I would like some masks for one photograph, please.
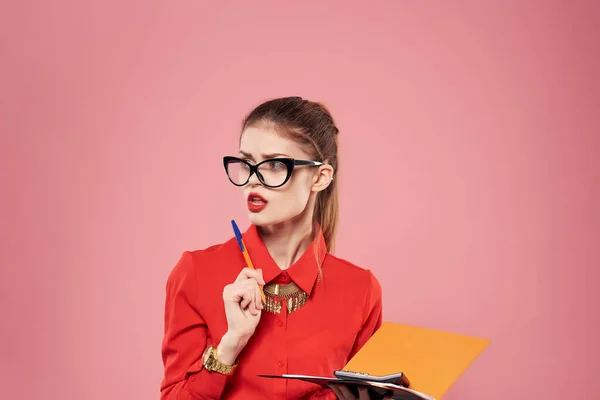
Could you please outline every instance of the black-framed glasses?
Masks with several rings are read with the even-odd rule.
[[[282,187],[290,178],[295,166],[319,166],[325,164],[317,161],[298,160],[291,158],[278,158],[268,159],[254,165],[246,160],[226,155],[223,159],[224,168],[230,181],[237,186],[243,186],[247,184],[253,174],[256,174],[259,181],[265,186],[272,188]]]

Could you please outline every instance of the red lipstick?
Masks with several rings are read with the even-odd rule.
[[[250,212],[257,213],[263,210],[266,206],[268,202],[260,195],[257,193],[250,193],[247,199],[247,203],[248,209]]]

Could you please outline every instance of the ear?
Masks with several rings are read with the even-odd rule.
[[[332,166],[328,164],[323,165],[319,166],[318,173],[316,174],[313,182],[312,191],[319,192],[325,190],[331,183],[333,179],[334,171]]]

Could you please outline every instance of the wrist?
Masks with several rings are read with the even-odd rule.
[[[250,338],[241,337],[235,334],[228,331],[222,338],[220,342],[217,347],[216,351],[217,359],[221,362],[229,365],[233,365],[236,361],[239,355],[247,343]]]

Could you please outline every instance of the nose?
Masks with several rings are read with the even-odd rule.
[[[257,174],[255,171],[250,177],[248,183],[248,185],[252,186],[256,186],[261,184],[261,183],[258,178]]]

